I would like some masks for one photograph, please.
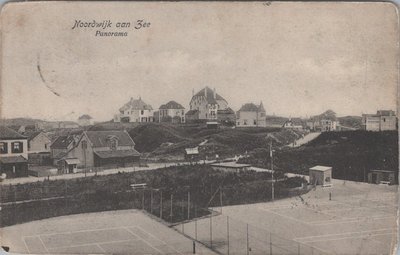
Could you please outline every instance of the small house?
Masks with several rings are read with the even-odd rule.
[[[218,123],[217,121],[207,121],[206,124],[207,128],[210,129],[218,129],[219,124]]]
[[[50,153],[50,150],[51,140],[44,132],[40,131],[36,132],[34,132],[29,134],[28,139],[28,147],[29,153],[36,153],[43,152]]]
[[[200,155],[198,147],[194,147],[196,148],[186,148],[185,150],[185,154],[184,156],[185,160],[194,161],[200,160]]]
[[[215,170],[223,171],[228,172],[234,172],[238,173],[244,171],[248,171],[251,166],[252,165],[246,164],[239,164],[235,162],[224,162],[220,163],[217,163],[211,164],[211,167]]]
[[[67,152],[73,148],[78,140],[81,134],[82,133],[73,133],[75,134],[71,134],[59,136],[54,140],[50,146],[51,151],[50,155],[52,160],[53,160],[53,165],[58,165],[58,161],[64,157],[66,156]]]
[[[368,181],[369,183],[380,184],[385,184],[394,185],[395,183],[395,173],[394,171],[382,170],[372,170],[372,171],[368,173]]]
[[[185,108],[180,104],[174,101],[169,101],[169,102],[160,106],[159,108],[157,121],[160,122],[184,123],[185,123]]]
[[[134,99],[132,98],[125,104],[119,109],[119,113],[114,116],[114,122],[125,122],[123,123],[132,122],[142,123],[147,122],[152,122],[154,121],[153,116],[154,115],[152,106],[146,103],[139,96],[139,99]]]
[[[313,185],[331,186],[332,172],[332,167],[324,166],[317,165],[309,169],[309,183]]]
[[[259,103],[261,104],[257,105],[256,105],[252,103],[247,103],[242,106],[238,112],[237,110],[236,122],[236,126],[239,127],[265,127],[266,125],[266,112],[263,106],[262,102]]]
[[[140,153],[135,150],[135,143],[126,131],[84,131],[74,147],[68,151],[66,156],[62,158],[62,160],[75,159],[79,160],[74,161],[79,168],[84,168],[101,167],[105,168],[124,167],[132,166],[139,163],[140,159]]]
[[[51,140],[44,132],[40,131],[37,132],[29,133],[28,138],[28,162],[29,164],[46,165],[51,164],[51,155],[50,157],[51,151],[50,147],[51,143]]]
[[[12,129],[4,126],[0,126],[0,174],[6,174],[6,178],[21,177],[28,176],[28,162],[27,164],[28,154],[27,137],[24,136]]]
[[[78,168],[77,167],[81,162],[76,158],[63,158],[65,159],[61,159],[58,163],[59,167],[59,171],[65,174],[78,172]]]

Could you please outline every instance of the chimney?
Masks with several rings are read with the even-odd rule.
[[[213,92],[214,99],[216,99],[216,89],[214,87]]]
[[[207,97],[207,87],[205,87],[204,90],[204,95],[206,99]]]

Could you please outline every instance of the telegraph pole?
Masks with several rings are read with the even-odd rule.
[[[271,198],[273,202],[274,200],[274,181],[275,183],[274,177],[273,162],[273,157],[272,142],[270,142],[270,153],[271,163],[272,179],[272,189]]]

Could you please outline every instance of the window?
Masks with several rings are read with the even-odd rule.
[[[83,140],[81,144],[82,144],[82,149],[84,149],[84,151],[87,147],[87,141],[85,140]]]
[[[48,146],[47,145],[46,143],[44,146],[46,150]]]
[[[257,121],[255,119],[253,122],[254,125],[257,125]]]
[[[22,142],[14,142],[11,144],[12,148],[12,153],[22,153],[23,151],[23,147]]]
[[[116,150],[118,145],[118,140],[116,139],[111,139],[110,142],[110,149],[112,150]]]
[[[141,114],[143,115],[144,114],[144,110],[141,110]]]
[[[243,125],[247,125],[247,120],[243,120]]]
[[[1,142],[0,145],[0,154],[7,154],[8,150],[7,143],[5,142]]]

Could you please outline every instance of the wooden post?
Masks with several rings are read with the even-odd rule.
[[[227,216],[227,255],[229,255],[230,250],[229,249],[229,216]]]
[[[247,246],[246,254],[249,255],[249,237],[248,228],[248,224],[246,224],[246,248]]]
[[[162,201],[163,203],[162,198],[162,189],[160,192],[160,217],[162,220],[162,213],[163,209],[162,211],[163,207],[162,209],[163,205]]]
[[[210,246],[212,250],[212,214],[211,212],[210,221]]]
[[[173,212],[173,194],[171,194],[170,199],[170,222],[172,222]]]
[[[144,210],[144,204],[145,200],[144,193],[144,189],[142,192],[142,210]]]
[[[153,213],[153,189],[151,189],[151,196],[150,201],[151,199],[150,204],[150,211],[152,215]]]
[[[272,250],[273,252],[272,245],[272,233],[270,233],[270,255],[272,255]]]
[[[220,186],[220,212],[222,213],[223,202],[222,201],[222,189]]]
[[[188,203],[187,216],[188,221],[190,218],[190,191],[188,191]]]

